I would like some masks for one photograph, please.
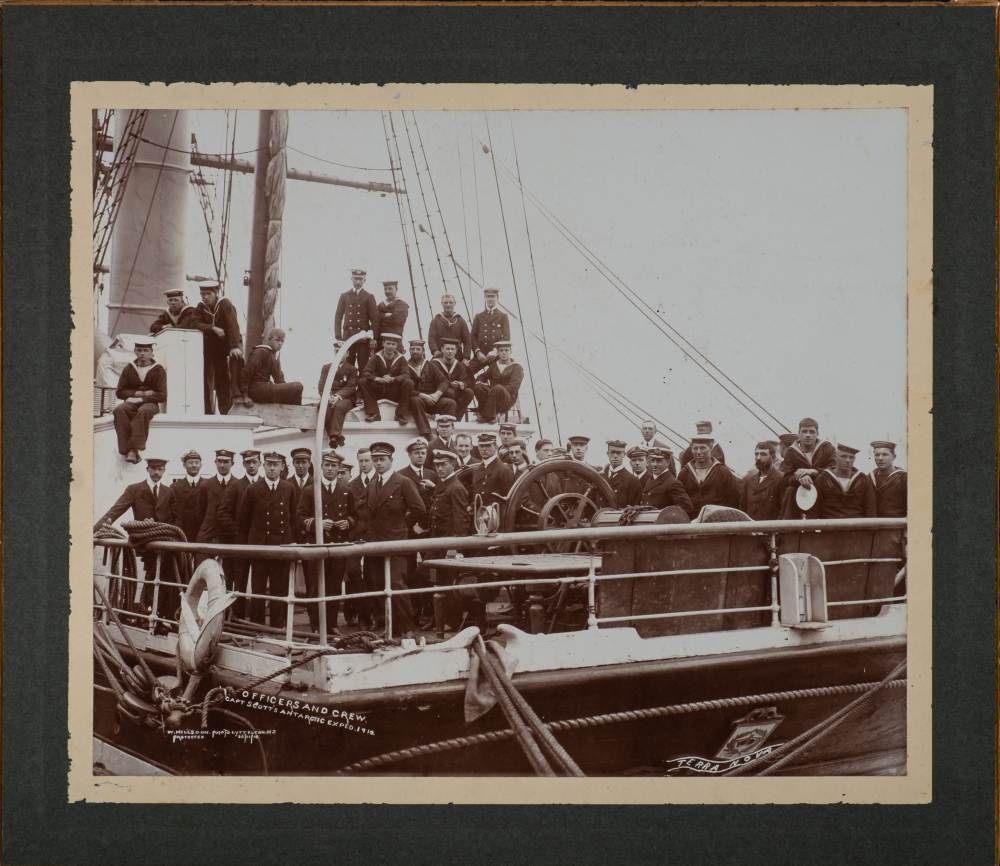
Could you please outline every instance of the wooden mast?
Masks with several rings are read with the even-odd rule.
[[[267,170],[269,161],[269,134],[272,111],[263,109],[259,114],[256,170],[254,174],[254,196],[249,287],[248,291],[247,328],[245,354],[248,358],[253,347],[261,343],[263,336],[263,307],[266,264],[267,230],[268,213],[266,189]]]

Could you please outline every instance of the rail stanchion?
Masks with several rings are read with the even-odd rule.
[[[155,556],[153,570],[153,588],[150,612],[150,617],[148,621],[148,629],[151,634],[155,632],[156,626],[158,622],[160,575],[162,568],[163,553],[156,553]]]
[[[590,545],[590,556],[588,576],[588,604],[587,608],[588,614],[588,630],[598,630],[598,621],[596,613],[596,574],[594,546]]]
[[[383,568],[385,603],[385,632],[386,640],[391,640],[393,631],[392,612],[391,560],[391,556],[383,556]]]
[[[770,607],[771,611],[771,627],[778,627],[780,623],[780,608],[778,592],[779,572],[779,562],[777,550],[777,532],[771,532],[768,537],[768,552],[769,556],[768,565],[770,573],[771,595]]]

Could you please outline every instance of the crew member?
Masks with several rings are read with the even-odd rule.
[[[586,462],[586,454],[590,441],[589,437],[581,435],[574,435],[569,437],[567,441],[569,453],[569,458],[575,462],[580,463],[594,469],[600,472],[600,467],[594,466]]]
[[[807,417],[799,421],[797,440],[787,448],[783,460],[783,471],[786,487],[783,499],[782,511],[784,519],[796,519],[804,516],[796,503],[796,493],[799,486],[811,487],[817,475],[825,469],[834,467],[836,462],[834,446],[827,441],[819,439],[819,424],[814,419]]]
[[[507,465],[498,459],[496,437],[489,433],[481,433],[478,438],[478,449],[482,462],[474,466],[470,487],[473,497],[480,496],[483,505],[489,505],[497,502],[506,497],[513,482],[513,470]]]
[[[602,469],[601,473],[608,481],[615,495],[616,507],[623,508],[639,504],[642,498],[643,486],[640,480],[625,467],[626,443],[621,440],[607,440],[607,450],[608,464]]]
[[[306,488],[312,479],[312,464],[311,449],[304,447],[299,447],[291,450],[291,455],[293,471],[288,480],[292,483],[295,494],[293,505],[297,509],[298,503]]]
[[[358,521],[352,529],[350,541],[361,541],[361,513],[363,504],[367,499],[367,491],[375,475],[370,449],[363,447],[357,450],[358,475],[349,481],[349,489],[355,503]],[[370,628],[374,620],[373,612],[377,608],[376,599],[363,599],[354,601],[349,600],[344,603],[345,622],[349,625],[359,625],[365,629]],[[345,564],[348,593],[365,592],[364,563],[361,556],[353,556],[346,559]]]
[[[668,462],[668,469],[676,478],[677,472],[677,468],[675,459],[671,448],[668,443],[663,440],[657,435],[658,429],[655,422],[647,419],[641,423],[640,428],[642,440],[638,445],[648,452],[648,448],[655,447],[667,450],[670,454]]]
[[[331,386],[330,396],[326,413],[324,430],[328,438],[328,444],[332,448],[344,445],[343,427],[347,414],[354,408],[359,379],[358,370],[346,356],[340,362]],[[318,392],[322,395],[331,364],[323,364],[318,384]],[[341,344],[337,343],[334,348],[335,353],[340,352]]]
[[[232,477],[225,485],[221,505],[216,512],[216,523],[223,537],[235,539],[235,543],[246,544],[248,539],[242,533],[238,523],[239,511],[247,489],[252,485],[264,481],[261,471],[261,452],[256,449],[246,449],[240,453],[244,476],[239,478]],[[251,562],[245,558],[234,558],[231,571],[225,570],[227,586],[240,592],[248,592],[247,581]],[[247,599],[240,597],[232,608],[234,618],[245,618],[247,610]],[[216,468],[222,481],[220,464],[216,462]],[[220,456],[217,452],[217,462]]]
[[[706,437],[712,437],[713,433],[713,424],[709,421],[704,420],[696,422],[696,435]],[[713,440],[711,451],[711,457],[715,460],[724,465],[726,464],[724,451],[718,443]],[[692,458],[692,451],[689,444],[682,453],[679,458],[681,467],[687,464]]]
[[[740,481],[738,508],[754,520],[776,520],[780,518],[784,488],[784,475],[774,466],[775,446],[770,440],[756,443],[754,454],[755,468],[747,473]]]
[[[426,509],[415,485],[407,478],[392,470],[394,447],[385,441],[371,444],[371,453],[376,473],[375,479],[368,487],[366,500],[362,504],[362,530],[366,541],[405,540],[408,528],[419,532],[425,528],[420,521],[426,522]],[[386,567],[393,590],[404,590],[405,557],[399,555],[387,557],[366,557],[365,572],[370,590],[383,589]],[[393,633],[411,637],[415,627],[413,608],[409,596],[393,596]]]
[[[526,449],[527,449],[527,444],[525,440],[520,438],[516,438],[508,445],[508,463],[512,469],[515,479],[529,470],[532,464],[528,461]]]
[[[508,315],[501,311],[498,306],[499,288],[487,287],[484,291],[485,309],[475,315],[471,328],[472,353],[480,366],[486,366],[488,362],[497,356],[493,351],[498,341],[510,342],[510,329]]]
[[[400,470],[399,474],[413,482],[424,503],[425,510],[430,511],[430,505],[433,494],[440,481],[436,471],[427,467],[428,446],[427,440],[418,436],[406,445],[407,454],[410,461],[409,465]],[[429,587],[429,581],[424,569],[419,567],[416,552],[406,556],[406,583],[410,588]],[[413,605],[418,620],[429,613],[431,606],[429,594],[414,596]],[[429,524],[425,523],[408,528],[407,537],[413,539],[426,538]]]
[[[341,456],[332,450],[325,450],[321,458],[321,505],[322,539],[323,544],[350,542],[351,531],[357,521],[355,501],[350,491],[348,482],[338,477]],[[302,491],[296,510],[299,537],[310,543],[315,542],[314,482],[310,481]],[[343,594],[346,559],[335,558],[324,560],[324,595]],[[304,563],[306,597],[319,596],[319,562],[311,560]],[[337,633],[339,602],[326,601],[326,624],[328,632]],[[312,631],[319,633],[319,603],[306,605]]]
[[[203,332],[204,382],[205,414],[212,414],[216,407],[219,414],[227,414],[235,399],[243,403],[246,391],[242,386],[242,369],[243,359],[242,340],[235,305],[227,298],[220,298],[220,284],[216,281],[206,281],[199,284],[201,300],[197,308],[198,318],[193,327]]]
[[[356,333],[372,330],[374,337],[371,341],[360,340],[351,346],[347,356],[360,372],[364,370],[369,360],[370,353],[375,350],[380,333],[378,308],[374,296],[364,289],[366,271],[357,267],[351,271],[352,288],[340,295],[335,314],[335,340],[345,341]]]
[[[435,430],[434,434],[428,441],[428,453],[432,455],[434,450],[438,449],[453,450],[454,439],[455,435],[454,430],[455,417],[449,414],[437,414],[435,420]]]
[[[818,496],[815,516],[819,519],[854,518],[863,517],[868,518],[877,516],[877,501],[875,489],[870,478],[856,469],[854,465],[858,449],[841,443],[836,446],[834,468],[826,468],[813,478]]]
[[[473,388],[477,403],[477,415],[481,423],[494,423],[498,412],[505,412],[514,406],[523,377],[523,370],[520,364],[511,360],[511,344],[508,339],[494,341],[491,348],[496,350],[496,359],[488,362],[483,373]]]
[[[244,370],[244,380],[246,393],[252,401],[269,404],[301,405],[303,386],[301,382],[286,382],[278,355],[285,341],[285,332],[279,328],[272,328],[265,342],[255,347],[251,353]]]
[[[542,438],[535,442],[534,448],[535,454],[535,459],[536,463],[549,459],[551,457],[552,441],[548,439]]]
[[[290,483],[281,479],[282,455],[274,452],[264,454],[265,480],[248,487],[242,501],[238,521],[241,533],[251,545],[279,546],[292,543],[294,529],[293,488]],[[260,559],[252,562],[251,593],[287,597],[289,590],[289,560]],[[249,619],[260,624],[265,624],[265,604],[268,610],[271,627],[282,628],[286,625],[287,602],[281,599],[275,600],[252,598],[249,604]]]
[[[472,534],[472,517],[469,491],[455,474],[459,466],[459,455],[451,449],[436,449],[434,453],[434,463],[440,482],[432,497],[429,516],[429,537],[441,538],[464,537]],[[446,597],[446,610],[451,608],[452,614],[448,617],[453,621],[460,618],[462,609],[467,610],[485,627],[485,606],[474,593],[462,593],[450,592]],[[447,551],[443,549],[424,553],[424,559],[436,559],[447,555]]]
[[[179,289],[172,289],[164,292],[167,306],[165,310],[159,314],[150,327],[150,333],[154,335],[166,328],[197,329],[197,325],[200,320],[199,314],[196,308],[187,305],[184,295],[184,291]]]
[[[875,490],[878,517],[907,517],[907,485],[908,477],[906,471],[894,465],[896,454],[896,443],[883,440],[878,440],[871,443],[874,453],[875,469],[870,476]]]
[[[473,447],[472,438],[469,434],[459,433],[454,436],[454,450],[459,456],[460,468],[477,464],[480,460],[477,453],[473,453]]]
[[[204,518],[206,505],[205,486],[200,475],[202,460],[198,451],[190,450],[180,457],[186,476],[174,480],[171,485],[173,517],[171,522],[182,530],[187,541],[192,542],[197,539],[198,532]]]
[[[627,456],[630,462],[630,467],[633,474],[644,488],[649,476],[647,469],[647,453],[646,449],[640,446],[634,446],[627,451]],[[665,449],[669,453],[669,449]]]
[[[691,518],[697,513],[686,491],[679,481],[669,471],[669,461],[672,456],[668,450],[654,446],[647,450],[647,461],[649,469],[649,479],[644,487],[640,505],[661,509],[671,506],[680,506]]]
[[[775,468],[782,472],[783,476],[785,471],[784,466],[784,460],[787,450],[798,440],[798,434],[786,432],[779,434],[778,454],[775,463]]]
[[[452,294],[446,294],[441,298],[442,312],[435,315],[430,324],[428,332],[428,346],[433,357],[438,357],[441,353],[444,338],[454,339],[457,343],[457,356],[459,360],[467,360],[472,357],[471,346],[471,334],[468,324],[461,315],[455,312],[456,299]]]
[[[400,351],[402,339],[398,334],[386,332],[381,335],[382,349],[371,357],[361,374],[359,388],[364,402],[366,423],[380,421],[378,399],[388,399],[397,402],[395,418],[400,425],[408,424],[413,398],[413,383],[406,360]]]
[[[706,504],[737,509],[739,502],[739,484],[737,479],[729,469],[712,456],[712,447],[714,440],[709,435],[696,435],[690,439],[691,460],[681,468],[678,479],[691,500],[694,511],[692,516],[697,515]]]
[[[167,400],[167,383],[166,370],[153,359],[153,342],[141,341],[134,344],[135,360],[128,363],[121,373],[116,391],[116,397],[123,401],[112,411],[119,452],[129,462],[135,464],[140,461],[139,453],[146,448],[150,420],[159,410],[159,404]]]
[[[235,455],[233,451],[218,448],[215,452],[215,461],[216,474],[204,481],[204,511],[202,520],[197,532],[198,543],[217,544],[232,544],[236,542],[238,533],[232,521],[227,515],[225,509],[226,492],[235,482],[231,472]],[[223,563],[223,570],[230,588],[233,588],[238,566],[227,561]],[[198,553],[195,558],[196,564],[210,557],[206,554]]]
[[[383,281],[383,289],[385,297],[385,301],[378,304],[378,333],[389,332],[403,334],[405,323],[408,317],[409,308],[407,303],[398,297],[398,281]]]
[[[427,413],[442,413],[449,417],[460,418],[464,416],[473,397],[472,378],[465,363],[456,358],[457,343],[451,338],[443,338],[440,357],[436,357],[427,362],[424,368],[420,391],[417,395],[415,415],[418,423],[418,431],[422,425],[428,433],[429,427],[426,420]]]
[[[350,484],[354,466],[346,460],[342,460],[338,465],[337,474],[338,479],[343,480],[346,484]]]

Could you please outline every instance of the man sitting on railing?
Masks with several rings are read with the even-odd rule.
[[[253,402],[270,404],[301,405],[303,386],[301,382],[286,382],[278,356],[286,337],[285,332],[279,328],[272,328],[268,335],[267,340],[253,349],[243,371],[243,380],[246,393]]]
[[[153,341],[137,341],[134,345],[136,359],[126,365],[120,376],[116,396],[124,402],[115,407],[113,414],[119,452],[129,462],[135,464],[140,461],[139,453],[146,448],[150,420],[159,410],[159,404],[167,400],[167,383],[166,370],[153,359]]]
[[[485,371],[480,375],[473,389],[477,402],[477,413],[480,423],[494,423],[499,412],[505,412],[515,405],[524,374],[521,365],[511,359],[511,343],[507,339],[494,341],[493,346],[497,354],[496,359],[471,365],[470,370],[474,373],[485,366]]]
[[[668,449],[654,447],[647,450],[647,459],[650,475],[645,487],[639,505],[661,509],[675,505],[683,508],[689,517],[694,517],[697,513],[686,491],[679,481],[669,472],[668,463],[671,455]]]
[[[816,514],[817,519],[856,518],[860,517],[872,518],[877,516],[876,492],[869,477],[855,468],[854,463],[859,450],[841,443],[836,446],[836,465],[834,469],[826,468],[814,478],[818,496]]]
[[[400,352],[402,340],[401,335],[386,332],[381,335],[382,349],[371,357],[361,373],[359,388],[364,402],[366,422],[376,422],[380,420],[378,400],[383,399],[394,400],[397,404],[395,419],[400,425],[408,424],[414,388],[405,357]]]
[[[463,418],[473,397],[472,380],[465,363],[456,359],[457,341],[444,337],[441,348],[441,356],[433,358],[424,365],[420,386],[414,403],[415,415],[420,433],[429,439],[430,429],[426,419],[427,413],[443,414],[455,418]]]
[[[347,482],[338,478],[338,470],[342,458],[334,450],[325,450],[321,459],[321,495],[323,544],[351,541],[351,531],[357,521],[356,503]],[[309,482],[298,501],[296,520],[302,540],[308,543],[315,543],[314,482]],[[346,558],[326,559],[324,567],[325,583],[325,595],[341,594],[344,581]],[[307,560],[304,564],[307,597],[318,596],[319,562]],[[327,601],[326,606],[326,624],[329,632],[337,633],[339,602]],[[319,603],[307,605],[310,627],[315,632],[319,632]]]
[[[359,374],[357,369],[346,356],[338,367],[331,388],[324,426],[330,448],[335,448],[344,444],[343,428],[346,416],[354,407],[358,388]],[[322,395],[331,364],[323,364],[318,384],[318,392]],[[342,344],[338,342],[334,346],[335,353],[339,352]]]
[[[294,492],[291,483],[280,478],[283,459],[281,454],[270,452],[264,455],[265,480],[247,488],[239,511],[238,524],[247,544],[255,545],[278,546],[293,543],[294,512],[293,507]],[[288,593],[289,560],[259,559],[252,562],[251,593],[285,597]],[[287,606],[285,601],[254,598],[249,603],[249,619],[265,625],[265,603],[269,609],[271,627],[283,628],[286,623]]]

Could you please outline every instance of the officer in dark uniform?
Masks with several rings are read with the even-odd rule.
[[[350,491],[354,499],[359,522],[353,528],[350,541],[359,541],[362,537],[363,526],[361,520],[363,505],[367,499],[367,491],[375,476],[370,450],[364,447],[357,450],[358,474],[348,482]],[[344,605],[345,619],[348,625],[360,625],[364,629],[370,628],[373,622],[373,612],[377,607],[377,599],[364,599],[356,601],[347,601]],[[352,556],[346,560],[346,578],[349,593],[365,592],[367,584],[364,577],[364,562],[361,556]]]
[[[601,474],[607,479],[615,494],[617,508],[624,508],[630,505],[638,505],[642,497],[642,484],[625,466],[626,443],[621,440],[607,440],[608,465],[603,469]]]
[[[246,536],[242,534],[238,522],[239,510],[247,489],[252,485],[263,482],[263,474],[261,470],[261,452],[256,449],[246,449],[240,453],[244,473],[243,477],[231,479],[225,486],[221,504],[216,512],[216,523],[222,533],[222,537],[234,539],[233,543],[246,544]],[[250,568],[250,561],[245,558],[233,558],[231,569],[224,568],[228,588],[244,592],[247,587],[247,578]],[[245,618],[247,599],[240,597],[232,607],[234,618]]]
[[[375,350],[380,333],[378,307],[374,296],[363,288],[366,274],[365,270],[356,268],[351,271],[352,288],[340,296],[335,314],[335,337],[337,341],[345,341],[356,333],[371,330],[375,338],[370,341],[361,340],[353,345],[348,353],[348,359],[356,365],[359,371],[363,371],[368,362],[370,354]]]
[[[379,334],[386,331],[402,335],[409,310],[408,303],[397,297],[398,289],[398,281],[384,281],[383,286],[385,301],[378,304],[378,327]]]
[[[492,351],[497,340],[510,341],[510,326],[507,314],[500,310],[498,305],[499,289],[489,287],[484,289],[485,309],[475,315],[471,329],[472,352],[480,367],[485,365],[497,355]]]
[[[321,516],[323,527],[323,543],[345,543],[351,541],[351,532],[357,521],[355,502],[347,481],[337,478],[342,457],[333,450],[324,450],[321,460]],[[307,543],[315,543],[314,482],[309,482],[298,501],[296,516],[300,538]],[[343,590],[346,559],[325,559],[324,570],[326,595],[341,594]],[[309,560],[305,565],[306,596],[311,597],[318,595],[319,562]],[[336,633],[340,603],[327,601],[327,630]],[[319,603],[307,606],[311,630],[319,632]]]
[[[489,433],[481,433],[478,438],[478,448],[482,462],[474,466],[470,487],[474,502],[477,495],[484,506],[496,503],[507,496],[514,479],[513,471],[508,464],[504,463],[498,458],[496,437]]]
[[[675,505],[683,508],[689,517],[694,517],[696,512],[690,498],[682,485],[668,470],[668,462],[672,454],[666,449],[654,447],[647,450],[647,462],[649,467],[650,477],[646,484],[639,505],[661,509]]]
[[[167,305],[167,309],[160,313],[150,326],[150,333],[154,335],[166,328],[197,329],[197,325],[200,319],[198,312],[195,308],[186,304],[183,290],[177,289],[164,291]]]
[[[185,470],[185,477],[175,479],[171,486],[173,515],[172,523],[180,528],[188,541],[195,541],[204,517],[206,505],[205,486],[200,474],[202,463],[201,455],[197,451],[191,450],[180,457]]]
[[[295,503],[296,509],[300,497],[303,495],[305,489],[312,480],[312,464],[311,449],[304,447],[299,447],[291,450],[290,454],[292,459],[293,472],[288,480],[292,483],[296,496]]]
[[[630,462],[630,466],[632,473],[640,483],[641,487],[644,488],[650,476],[647,469],[647,449],[641,446],[634,446],[627,451],[627,456]]]
[[[238,525],[248,544],[276,546],[292,543],[294,530],[293,489],[292,484],[279,478],[284,458],[278,453],[270,452],[264,455],[265,479],[249,487],[244,495],[238,519]],[[289,590],[289,560],[261,559],[252,561],[251,588],[252,593],[285,597]],[[271,626],[283,628],[286,622],[287,603],[281,600],[269,601],[254,597],[249,604],[249,619],[261,624],[265,624],[265,603],[269,609]]]
[[[219,448],[215,453],[216,475],[204,480],[204,496],[205,504],[202,520],[197,532],[197,541],[201,543],[216,544],[234,544],[237,539],[232,521],[227,518],[225,511],[226,494],[230,486],[236,484],[231,472],[235,452]],[[228,583],[232,586],[238,566],[228,562],[223,564],[223,570]],[[209,557],[205,554],[198,553],[195,558],[196,564]]]
[[[440,480],[434,469],[426,466],[428,451],[428,441],[422,437],[416,437],[405,446],[411,464],[398,471],[400,475],[412,481],[421,495],[425,508],[429,511],[433,494]],[[411,589],[429,586],[426,570],[418,566],[417,553],[407,555],[406,582]],[[414,596],[415,615],[419,618],[429,613],[431,602],[430,595]],[[408,530],[407,537],[411,539],[427,538],[428,528],[426,522],[412,527]]]
[[[428,438],[428,451],[432,456],[435,449],[453,450],[454,430],[455,416],[448,414],[437,414],[435,420],[435,431],[432,437]]]

